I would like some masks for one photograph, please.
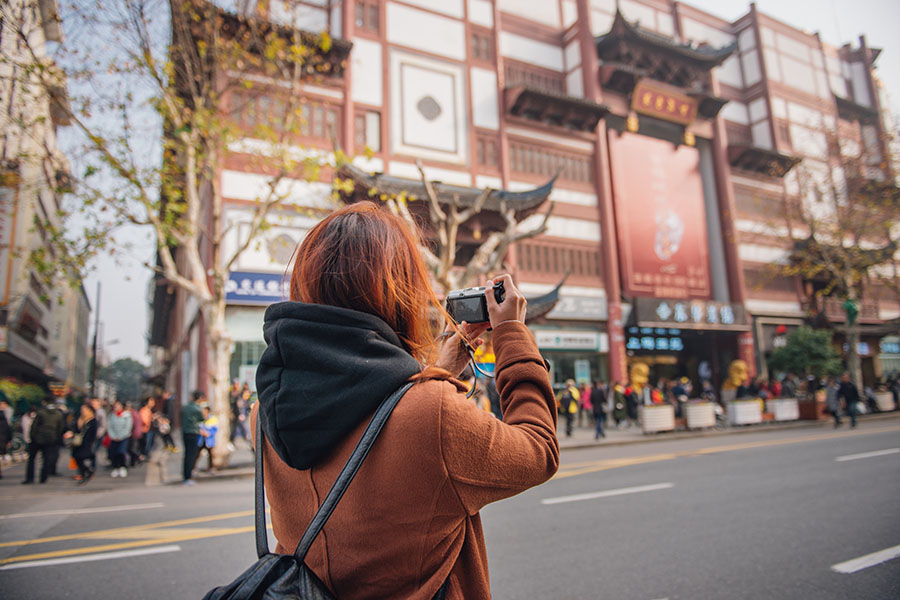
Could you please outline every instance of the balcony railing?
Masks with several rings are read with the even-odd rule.
[[[825,316],[832,322],[846,322],[846,312],[843,306],[845,300],[838,298],[825,298],[823,303]],[[859,311],[858,321],[878,321],[879,317],[878,302],[872,299],[864,299],[856,301]]]

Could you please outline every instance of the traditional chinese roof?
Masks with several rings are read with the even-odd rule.
[[[599,120],[609,112],[609,107],[583,99],[524,86],[515,86],[504,89],[504,96],[507,110],[509,114],[564,128],[590,132],[594,131]]]
[[[336,176],[342,179],[349,179],[354,182],[356,190],[355,194],[342,196],[345,201],[352,202],[369,199],[371,190],[376,190],[376,194],[398,195],[405,193],[411,201],[428,199],[423,181],[388,175],[381,173],[369,173],[353,165],[345,164],[337,171]],[[513,207],[519,217],[525,217],[535,212],[549,197],[556,179],[556,175],[546,183],[534,189],[520,192],[513,192],[505,190],[492,190],[484,204],[484,209],[488,211],[500,211],[502,201],[509,207]],[[450,204],[454,198],[459,206],[466,207],[474,205],[482,192],[481,188],[463,186],[432,181],[432,185],[440,203]]]
[[[729,101],[728,99],[704,94],[694,93],[689,93],[690,96],[695,97],[699,100],[697,112],[699,117],[709,119],[714,119],[720,111]]]
[[[547,293],[537,297],[526,299],[527,301],[525,321],[526,323],[545,316],[554,309],[560,298],[560,291],[568,276],[568,272],[554,289]]]
[[[732,166],[749,171],[772,177],[782,177],[802,159],[782,154],[772,150],[746,145],[730,145],[728,149],[729,161]]]
[[[664,53],[673,54],[708,69],[718,66],[736,50],[736,43],[718,49],[705,44],[698,45],[677,43],[673,38],[655,33],[640,27],[639,22],[629,23],[618,9],[611,28],[606,34],[595,38],[595,43],[599,56],[602,60],[609,50],[615,48],[625,42],[632,42],[652,48]]]
[[[849,120],[857,120],[863,122],[877,122],[878,118],[878,114],[875,109],[859,104],[849,99],[834,95],[835,102],[837,106],[839,116],[844,119]]]

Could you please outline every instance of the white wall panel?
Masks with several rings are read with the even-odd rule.
[[[591,9],[590,14],[591,12],[591,31],[593,35],[597,36],[606,34],[611,28],[614,18],[614,14]]]
[[[799,302],[791,301],[781,301],[758,299],[748,298],[745,302],[746,307],[753,315],[766,315],[770,314],[777,315],[789,315],[806,316]]]
[[[756,124],[751,127],[751,135],[754,145],[761,148],[772,149],[773,145],[768,120],[764,120]]]
[[[752,51],[743,55],[741,59],[743,69],[745,85],[749,87],[760,81],[761,77],[761,71],[757,51]]]
[[[754,244],[749,244],[743,243],[738,245],[738,252],[740,260],[750,262],[772,264],[786,264],[789,257],[789,251],[785,249],[776,247]]]
[[[468,0],[468,18],[472,23],[486,27],[493,27],[493,7],[490,1],[484,0]]]
[[[502,189],[503,187],[502,181],[500,178],[496,177],[481,175],[477,175],[475,178],[474,185],[479,188],[483,188],[490,187],[493,189]]]
[[[600,242],[600,227],[597,221],[551,216],[548,221],[548,229],[544,235],[562,238],[596,242]],[[543,214],[539,213],[529,217],[520,223],[518,231],[526,231],[539,227],[544,218]]]
[[[292,3],[281,0],[273,0],[270,4],[270,16],[271,20],[277,23],[282,24],[309,31],[318,32],[326,30],[328,25],[327,12],[324,8],[320,9],[304,6],[291,5]]]
[[[577,6],[575,0],[563,0],[562,7],[562,24],[563,28],[567,28],[577,21]]]
[[[674,25],[674,19],[670,14],[659,11],[656,13],[657,25],[657,32],[663,35],[674,37],[675,32]]]
[[[655,9],[633,0],[619,0],[618,5],[623,15],[630,22],[637,22],[641,27],[652,31],[656,31]]]
[[[556,28],[560,27],[560,17],[559,4],[557,0],[539,0],[535,1],[511,0],[496,0],[500,10],[534,21]]]
[[[865,66],[860,62],[850,63],[851,77],[854,99],[858,104],[871,107],[872,101],[868,87]]]
[[[469,186],[471,185],[471,176],[468,172],[449,169],[444,169],[428,166],[423,167],[426,177],[431,181],[438,181],[450,184]],[[421,178],[416,164],[396,161],[390,161],[388,167],[388,171],[390,175],[412,179],[419,182]]]
[[[810,49],[808,45],[801,42],[781,33],[777,33],[775,37],[776,41],[776,45],[779,51],[790,56],[807,63],[810,61]]]
[[[564,71],[563,51],[560,47],[538,41],[504,31],[499,35],[500,48],[502,55],[513,59],[558,71]]]
[[[581,46],[579,41],[576,37],[565,49],[565,70],[570,71],[581,64]]]
[[[491,129],[499,129],[499,120],[497,94],[497,80],[495,71],[474,67],[471,70],[471,89],[472,99],[473,121],[476,126]]]
[[[506,131],[508,135],[515,135],[536,140],[543,141],[568,147],[585,152],[593,152],[594,145],[590,142],[564,137],[547,134],[529,129],[517,127],[507,127]]]
[[[391,55],[391,148],[393,152],[448,162],[465,163],[468,156],[468,119],[465,108],[466,85],[463,67],[450,63],[392,50]]]
[[[578,286],[571,286],[565,285],[560,290],[561,295],[570,296],[578,296],[600,298],[606,298],[605,288],[601,288]],[[550,292],[555,288],[555,284],[546,284],[524,282],[517,286],[519,290],[528,295],[542,295]]]
[[[723,62],[721,66],[716,69],[716,76],[720,82],[740,89],[744,87],[743,77],[738,55],[734,54]]]
[[[732,100],[727,103],[721,110],[720,113],[724,119],[745,125],[750,125],[747,108],[745,104]]]
[[[352,53],[352,95],[353,101],[378,106],[382,105],[383,92],[382,69],[382,47],[380,43],[362,38],[354,38]]]
[[[228,170],[223,170],[221,178],[221,189],[223,197],[230,199],[252,201],[258,201],[268,195],[270,177],[259,174]],[[287,202],[307,207],[330,209],[336,208],[331,197],[331,185],[327,183],[288,179],[284,179],[275,191],[280,194],[285,194]]]
[[[462,22],[390,2],[387,7],[387,39],[393,43],[411,47],[463,61],[466,57],[466,49],[465,28]]]
[[[566,78],[567,94],[574,97],[580,98],[584,97],[583,80],[582,71],[579,69],[567,74]]]
[[[682,18],[682,29],[684,37],[697,43],[706,42],[715,47],[722,47],[730,45],[735,41],[735,37],[729,33],[720,30],[689,18]]]
[[[404,0],[406,3],[416,5],[460,19],[464,17],[463,6],[463,0]]]
[[[788,119],[787,110],[787,106],[786,101],[782,98],[775,96],[771,96],[771,103],[773,115],[778,118],[784,119]]]
[[[749,103],[748,108],[750,120],[751,122],[755,122],[768,116],[768,111],[765,97],[759,97]]]
[[[739,49],[742,51],[747,51],[756,48],[756,38],[754,29],[751,27],[747,27],[739,33],[738,37]]]
[[[549,198],[553,201],[592,207],[597,206],[597,196],[593,194],[560,188],[560,184],[556,184],[553,189]]]

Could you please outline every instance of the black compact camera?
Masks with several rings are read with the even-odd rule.
[[[448,293],[446,301],[446,308],[448,313],[457,323],[466,322],[471,324],[490,321],[485,294],[486,287],[473,287],[460,290],[453,290]],[[493,287],[496,301],[500,305],[505,299],[505,290],[502,281],[497,281]]]

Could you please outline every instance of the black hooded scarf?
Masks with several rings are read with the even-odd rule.
[[[339,442],[373,413],[383,400],[411,377],[421,371],[421,365],[405,348],[396,333],[379,317],[349,309],[290,301],[272,304],[265,312],[264,335],[267,347],[261,358],[256,377],[261,425],[267,440],[286,464],[297,469],[308,469],[325,459]]]

